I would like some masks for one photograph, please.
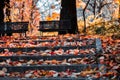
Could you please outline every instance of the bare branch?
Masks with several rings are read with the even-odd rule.
[[[106,3],[101,6],[102,8],[107,5],[112,4],[112,2],[108,2],[110,3]]]
[[[88,0],[84,9],[83,10],[84,13],[86,9],[87,8],[89,3],[90,3],[90,0]]]

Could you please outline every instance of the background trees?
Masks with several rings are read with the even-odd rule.
[[[62,20],[67,19],[71,20],[72,29],[71,29],[70,33],[74,33],[78,32],[78,28],[80,29],[80,31],[85,33],[86,32],[91,34],[92,33],[97,33],[94,31],[98,31],[97,28],[104,27],[105,27],[105,31],[107,34],[107,30],[110,31],[109,27],[110,28],[114,26],[119,26],[117,21],[119,17],[119,23],[120,21],[119,15],[120,13],[120,9],[119,2],[120,0],[73,0],[65,1],[67,0],[62,0],[61,9],[60,19]],[[12,5],[10,1],[10,8],[13,8],[14,8],[12,12],[12,9],[11,10],[11,20],[12,22],[17,21],[30,21],[32,27],[38,23],[35,21],[39,21],[38,15],[39,17],[40,15],[38,12],[39,9],[35,7],[36,4],[38,0],[10,0],[13,4]],[[1,14],[0,18],[1,22],[5,21],[3,20],[4,18],[3,9],[5,5],[4,2],[5,1],[9,3],[9,0],[4,0],[0,0],[0,14]],[[52,16],[52,20],[57,18],[58,19],[59,14],[55,14]],[[76,18],[79,18],[78,19],[78,25],[79,27],[77,27],[77,23]],[[53,5],[49,8],[55,8],[55,6]],[[76,7],[77,5],[77,17],[76,16]],[[49,16],[45,18],[48,19],[49,17]],[[20,2],[20,3],[16,3],[16,2]],[[12,6],[15,5],[14,7]],[[18,7],[19,4],[20,6]],[[75,5],[76,2],[76,6]],[[22,5],[20,5],[21,3]],[[27,5],[28,4],[30,5]]]
[[[84,33],[87,32],[87,34],[96,34],[98,32],[99,34],[101,33],[102,35],[104,31],[104,34],[108,33],[107,30],[109,28],[113,26],[118,26],[119,25],[117,21],[118,19],[118,9],[119,11],[118,2],[117,4],[115,0],[81,0],[83,1],[77,0],[76,7],[77,5],[77,11],[78,21],[78,25],[81,33],[84,32]],[[101,30],[101,32],[99,32],[97,31]],[[117,27],[113,27],[115,28]]]

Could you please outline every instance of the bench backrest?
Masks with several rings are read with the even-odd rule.
[[[71,29],[71,25],[69,20],[63,20],[59,21],[40,21],[39,31],[56,31],[67,30]]]
[[[27,31],[28,31],[28,22],[8,22],[4,23],[1,23],[0,26],[0,33],[23,33]]]

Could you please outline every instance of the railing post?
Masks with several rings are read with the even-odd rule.
[[[100,39],[98,38],[97,37],[95,43],[96,41],[96,49],[97,53],[103,52],[102,51],[102,43]]]

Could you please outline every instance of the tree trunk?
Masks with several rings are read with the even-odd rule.
[[[90,1],[91,0],[88,0],[84,9],[83,10],[83,15],[84,25],[83,32],[86,36],[86,19],[85,12],[87,8]]]
[[[119,24],[120,22],[120,0],[119,2]]]
[[[94,0],[94,5],[93,9],[94,19],[96,16],[96,0]]]
[[[7,3],[7,7],[8,7],[6,10],[6,14],[8,17],[10,22],[10,17],[9,19],[10,14],[10,10],[8,9],[10,9],[9,2],[11,1],[7,0],[0,0],[0,23],[4,22],[4,11],[3,10],[5,6],[5,1]]]
[[[86,22],[85,11],[83,11],[83,16],[84,24],[83,33],[86,34]]]
[[[77,19],[76,6],[76,0],[62,0],[61,5],[62,7],[60,15],[60,19],[61,21],[64,20],[70,20],[71,29],[67,31],[69,32],[67,33],[76,34],[74,33],[78,32]],[[61,31],[59,31],[59,34],[63,34],[67,32]]]
[[[0,23],[4,22],[4,14],[3,9],[5,5],[4,2],[4,0],[0,0]]]

